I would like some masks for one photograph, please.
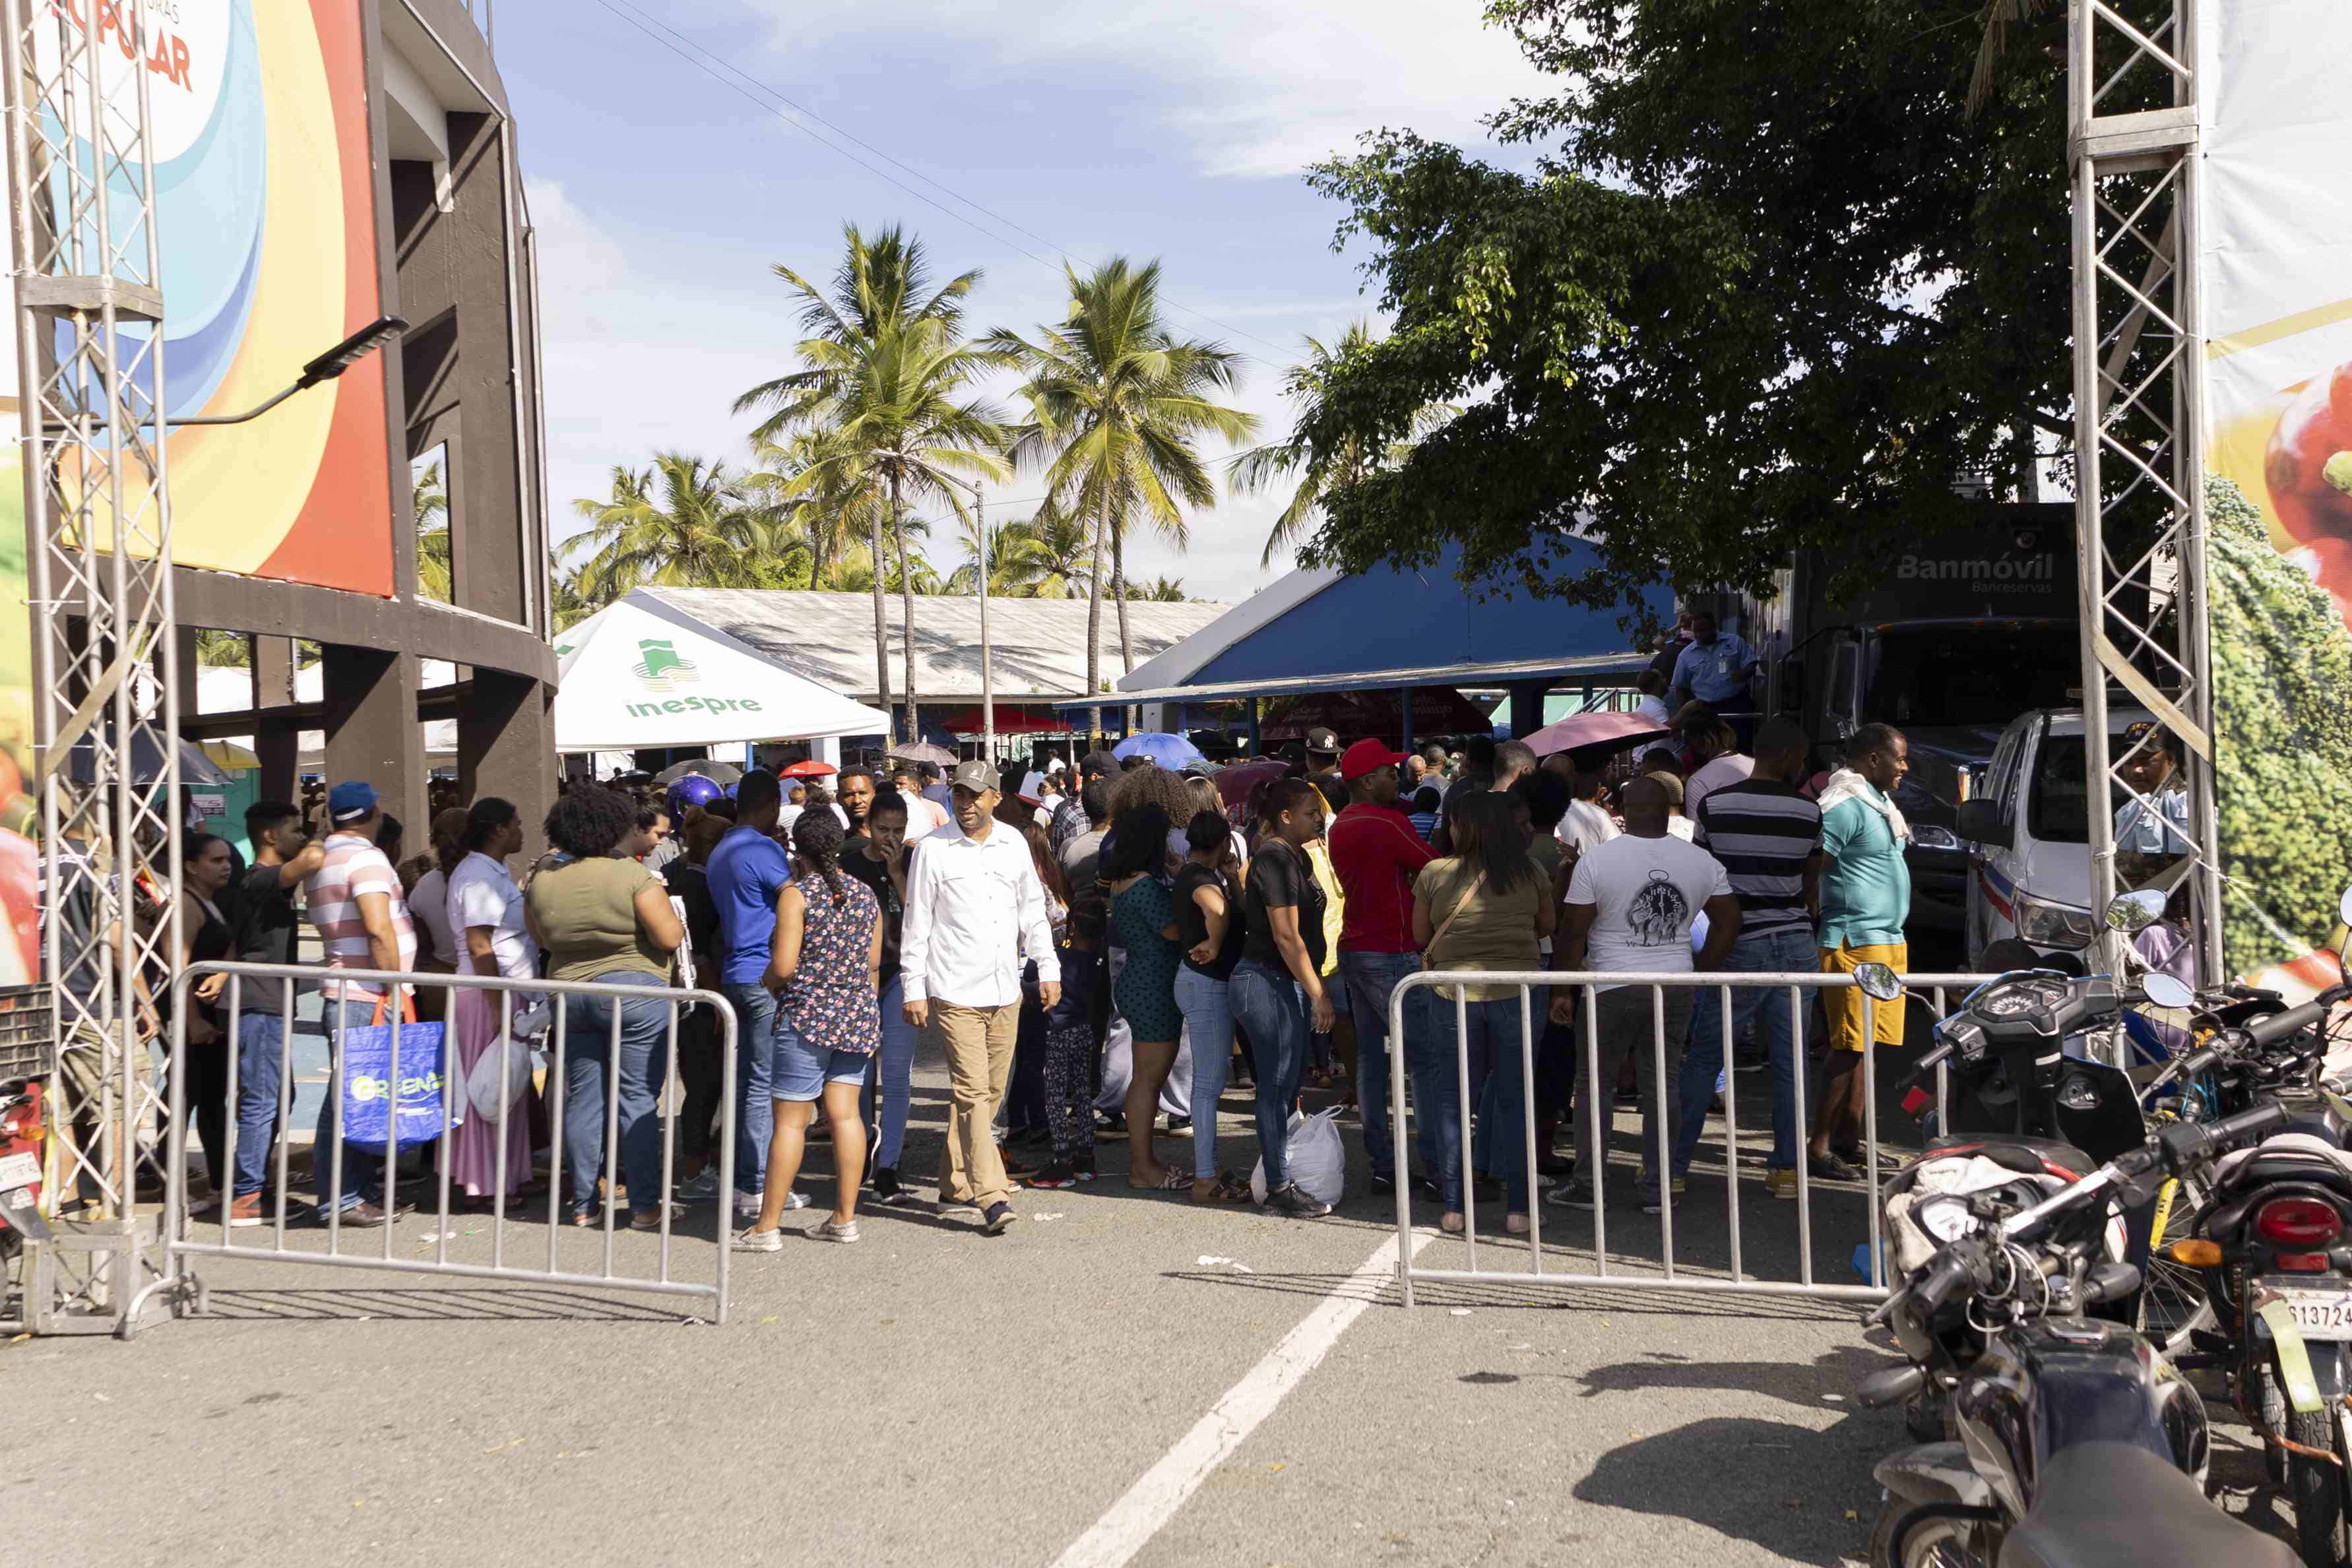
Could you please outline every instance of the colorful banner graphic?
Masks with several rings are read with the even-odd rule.
[[[305,363],[383,314],[360,0],[176,0],[147,5],[144,47],[128,36],[124,7],[96,7],[105,91],[127,99],[143,70],[150,99],[169,417],[233,413],[254,407],[295,380]],[[393,592],[393,504],[383,368],[373,359],[244,424],[180,428],[168,435],[167,455],[175,559],[181,564],[387,596]]]
[[[2352,102],[2343,94],[2341,62],[2352,47],[2352,7],[2334,0],[2200,0],[2198,75],[2203,108],[2202,270],[2205,316],[2209,549],[2221,859],[2229,880],[2225,929],[2231,967],[2240,974],[2290,964],[2337,941],[2336,904],[2352,875],[2352,841],[2342,818],[2352,794],[2352,183],[2345,179],[2342,149],[2352,144]]]

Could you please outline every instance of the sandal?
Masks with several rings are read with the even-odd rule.
[[[1171,1192],[1189,1192],[1195,1183],[1192,1173],[1172,1166],[1168,1169],[1160,1182],[1155,1185],[1137,1183],[1130,1179],[1129,1186],[1131,1190]]]
[[[1220,1204],[1245,1203],[1254,1200],[1248,1186],[1228,1172],[1220,1171],[1213,1180],[1204,1182],[1196,1178],[1190,1190],[1192,1201],[1203,1207]]]

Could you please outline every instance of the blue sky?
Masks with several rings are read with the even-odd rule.
[[[1278,382],[1303,334],[1328,340],[1369,308],[1354,258],[1330,249],[1338,212],[1297,178],[1304,165],[1382,124],[1483,142],[1478,119],[1515,93],[1541,89],[1507,35],[1483,27],[1477,0],[618,0],[719,57],[716,78],[598,0],[499,7],[498,56],[515,109],[541,256],[551,514],[559,534],[573,530],[572,498],[605,493],[608,468],[671,447],[740,462],[749,422],[728,412],[736,393],[790,367],[796,321],[770,263],[829,276],[845,220],[870,228],[898,220],[924,237],[942,272],[983,268],[970,321],[1024,329],[1060,316],[1065,292],[1057,271],[1057,247],[1083,267],[1113,254],[1162,258],[1178,323],[1252,357],[1241,399],[1278,435],[1288,423]],[[1231,497],[1192,519],[1192,547],[1182,556],[1148,537],[1130,547],[1130,576],[1180,575],[1193,596],[1239,600],[1265,582],[1257,557],[1284,495]],[[982,215],[861,148],[853,152],[976,223],[974,228],[813,141],[722,81],[729,65],[1003,217]],[[1024,477],[1004,498],[1037,493]]]

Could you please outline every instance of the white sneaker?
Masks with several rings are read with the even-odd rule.
[[[738,1193],[735,1199],[735,1215],[740,1219],[756,1219],[761,1212],[762,1199],[760,1194],[748,1195]],[[809,1207],[812,1200],[805,1195],[795,1189],[788,1192],[783,1207],[787,1211]]]
[[[855,1243],[859,1240],[858,1228],[855,1219],[843,1224],[837,1224],[829,1218],[807,1233],[812,1239],[842,1243]]]
[[[732,1239],[731,1245],[734,1250],[772,1253],[782,1250],[782,1234],[780,1229],[749,1229],[737,1233]]]

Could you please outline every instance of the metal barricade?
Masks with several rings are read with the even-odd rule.
[[[1400,1174],[1409,1168],[1406,1110],[1409,1046],[1405,1003],[1414,989],[1429,991],[1428,1006],[1454,1008],[1453,1074],[1458,1097],[1466,1268],[1446,1270],[1415,1266],[1411,1181],[1395,1182],[1398,1273],[1405,1305],[1412,1305],[1414,1281],[1781,1295],[1870,1301],[1884,1299],[1876,1049],[1861,1052],[1868,1207],[1869,1284],[1829,1283],[1816,1278],[1812,1244],[1812,1182],[1804,1155],[1806,1115],[1806,1016],[1815,991],[1856,988],[1852,974],[1812,972],[1601,973],[1588,971],[1423,971],[1402,977],[1389,1000],[1391,1134]],[[1783,992],[1790,1009],[1797,1138],[1795,1211],[1800,1233],[1796,1280],[1750,1278],[1744,1267],[1739,1200],[1740,1156],[1732,993],[1743,989]],[[1671,1147],[1676,1083],[1669,1075],[1664,998],[1668,989],[1717,990],[1720,1000],[1728,1274],[1696,1274],[1676,1267]],[[1657,1105],[1657,1148],[1643,1153],[1661,1188],[1659,1273],[1612,1272],[1608,1244],[1606,1181],[1616,1087],[1601,1082],[1595,985],[1648,988]],[[1465,986],[1508,986],[1516,992],[1520,1036],[1521,1109],[1528,1228],[1508,1239],[1528,1244],[1527,1269],[1480,1269],[1472,1121],[1475,1106]],[[1591,1268],[1586,1272],[1547,1270],[1536,1129],[1535,1061],[1546,1019],[1533,1011],[1533,991],[1579,987],[1583,1079],[1592,1088],[1572,1113],[1587,1119],[1597,1170],[1577,1173],[1592,1189]],[[1905,987],[1944,1018],[1954,1000],[1991,976],[1919,974],[1904,976]],[[1906,1007],[1907,999],[1881,1003],[1863,993],[1864,1040],[1875,1043],[1878,1007]],[[1948,1073],[1939,1065],[1934,1080],[1939,1125],[1948,1109]]]
[[[163,1278],[142,1291],[204,1311],[205,1291],[190,1260],[220,1258],[425,1273],[544,1285],[586,1286],[709,1300],[715,1322],[725,1322],[733,1218],[730,1203],[736,1130],[737,1019],[727,999],[714,992],[635,985],[215,961],[188,965],[174,981],[169,1082]],[[348,1190],[340,1097],[346,1073],[341,1016],[329,1024],[328,1120],[336,1131],[330,1151],[312,1150],[320,1226],[289,1233],[288,1219],[297,998],[304,989],[327,989],[323,1006],[331,1016],[376,997],[338,998],[342,982],[446,990],[440,1134],[417,1147],[435,1148],[436,1230],[429,1257],[396,1255],[402,1009],[390,1007],[382,1200],[386,1209],[380,1249],[344,1250],[343,1201]],[[515,1052],[536,1049],[513,1035],[518,993],[554,999],[547,1073],[551,1149],[544,1263],[520,1261],[509,1245],[509,1135],[499,1124],[488,1262],[452,1260],[451,1175],[456,1128],[448,1114],[468,1093],[458,1062],[456,1001],[467,989],[497,998],[497,1051],[501,1082],[511,1082]],[[673,1274],[676,1139],[669,1119],[680,1101],[679,1052],[682,1017],[695,1007],[710,1007],[719,1032],[717,1169],[719,1173],[715,1265],[709,1280],[678,1280]],[[623,1181],[619,1130],[624,1002],[647,1000],[667,1005],[666,1065],[651,1114],[662,1119],[657,1267],[650,1275],[616,1270],[616,1221]],[[605,1058],[601,1208],[602,1271],[559,1266],[566,1222],[561,1211],[567,1117],[568,997],[605,997],[614,1003]],[[262,1242],[240,1244],[234,1225],[243,992],[247,978],[280,979],[276,1166],[265,1186],[276,1194]],[[209,974],[225,976],[226,1076],[217,1241],[196,1239],[190,1216],[186,1160],[190,1116],[187,1025],[194,986]],[[324,1238],[323,1250],[298,1244],[304,1235]],[[139,1325],[143,1300],[131,1311],[126,1333]],[[525,1114],[518,1098],[505,1114]],[[593,1199],[572,1194],[575,1208]]]

